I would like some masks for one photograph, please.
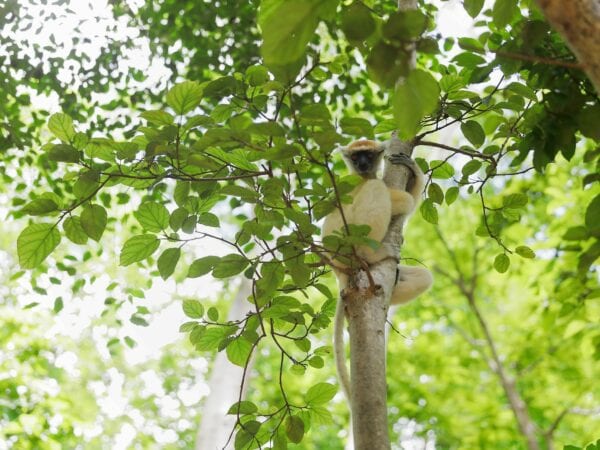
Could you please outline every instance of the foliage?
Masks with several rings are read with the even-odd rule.
[[[594,264],[600,253],[600,195],[598,188],[600,106],[596,95],[562,42],[528,0],[497,2],[485,12],[482,1],[464,1],[464,10],[477,21],[477,37],[443,38],[436,33],[436,4],[423,2],[418,11],[397,12],[395,2],[291,0],[265,0],[259,2],[212,2],[197,9],[192,2],[147,2],[137,12],[116,1],[112,12],[135,22],[177,82],[164,92],[137,90],[129,75],[142,81],[147,76],[132,68],[121,74],[115,101],[99,106],[88,100],[92,92],[107,90],[107,74],[133,40],[106,44],[99,59],[79,71],[88,76],[74,94],[58,76],[56,68],[69,58],[46,58],[35,46],[37,58],[20,58],[18,42],[8,46],[0,64],[9,75],[0,87],[8,100],[2,105],[3,182],[11,187],[12,216],[24,226],[16,242],[20,267],[39,273],[53,268],[74,276],[76,262],[99,256],[110,235],[122,235],[119,265],[146,268],[164,280],[211,276],[221,280],[243,275],[253,281],[251,314],[240,320],[225,321],[223,311],[196,298],[181,303],[189,320],[180,327],[198,352],[225,351],[231,363],[244,367],[259,348],[270,348],[275,382],[263,387],[266,403],[260,398],[241,400],[229,409],[237,417],[236,448],[255,448],[268,443],[275,448],[320,438],[316,427],[334,423],[327,405],[336,389],[322,377],[331,354],[324,331],[329,327],[337,299],[325,279],[331,257],[349,260],[348,245],[369,243],[362,227],[350,227],[344,235],[321,241],[317,222],[346,201],[356,182],[331,155],[336,146],[361,137],[385,139],[393,129],[428,150],[417,160],[429,177],[427,196],[420,207],[419,242],[436,243],[413,254],[443,270],[459,261],[422,305],[407,326],[416,332],[414,359],[400,363],[400,376],[390,381],[396,420],[414,419],[423,435],[432,432],[440,446],[457,449],[461,442],[493,448],[523,445],[519,432],[479,343],[459,342],[473,325],[474,310],[455,305],[462,292],[452,280],[478,279],[464,267],[473,259],[484,268],[475,291],[496,318],[498,330],[515,325],[523,314],[531,319],[519,333],[494,333],[504,354],[517,368],[535,366],[518,382],[534,422],[549,430],[561,398],[550,394],[562,371],[574,375],[560,386],[576,400],[594,388],[587,376],[598,363],[597,315],[598,277]],[[30,93],[60,92],[62,112],[37,111],[18,89],[25,84]],[[26,7],[15,2],[6,7],[4,29],[27,27]],[[572,420],[555,434],[572,443],[584,421]],[[225,254],[196,254],[195,245],[215,241],[227,248]],[[516,289],[533,279],[526,302],[506,301]],[[435,372],[435,390],[427,392],[418,378]],[[126,107],[134,113],[114,122],[105,113]],[[587,352],[580,362],[573,362],[569,339]],[[439,143],[444,130],[457,133],[456,146]],[[140,306],[130,321],[148,326],[146,310]],[[462,396],[468,415],[456,418],[456,400]],[[45,178],[34,184],[23,182],[29,169]],[[544,351],[552,356],[546,367],[535,362]],[[471,389],[481,381],[493,394],[487,395]],[[411,70],[410,52],[418,50],[417,67]],[[45,118],[49,135],[38,135]],[[498,432],[480,426],[485,418]],[[435,231],[449,237],[447,247]],[[299,386],[302,375],[312,384]],[[31,76],[41,69],[50,76]]]

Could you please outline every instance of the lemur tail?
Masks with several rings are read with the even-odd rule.
[[[351,403],[350,388],[350,377],[346,362],[346,358],[344,346],[344,331],[345,315],[342,297],[340,297],[337,302],[334,323],[334,354],[339,382],[346,398],[349,403]]]

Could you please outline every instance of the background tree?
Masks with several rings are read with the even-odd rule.
[[[351,235],[322,242],[316,223],[344,200],[356,182],[330,154],[335,146],[359,137],[386,139],[394,128],[417,146],[418,161],[429,177],[426,200],[408,229],[405,254],[438,269],[437,283],[430,296],[402,310],[396,327],[403,335],[391,337],[388,406],[391,441],[398,444],[408,439],[434,440],[441,448],[494,447],[552,448],[557,443],[585,443],[596,438],[598,394],[592,384],[598,368],[598,275],[594,263],[600,253],[598,177],[598,98],[580,66],[530,1],[498,1],[484,11],[482,1],[464,1],[464,10],[477,21],[475,36],[455,38],[437,35],[438,4],[423,1],[416,12],[396,12],[396,2],[264,1],[259,4],[212,3],[202,11],[190,2],[112,6],[113,17],[141,34],[109,42],[91,63],[83,51],[57,57],[59,45],[20,41],[12,34],[36,24],[23,3],[5,5],[2,63],[7,75],[2,87],[3,197],[21,231],[16,252],[22,269],[11,278],[44,298],[54,282],[76,294],[85,286],[98,287],[96,273],[116,267],[110,251],[117,246],[122,284],[100,312],[119,331],[124,313],[131,322],[145,327],[157,311],[145,305],[144,292],[163,279],[193,279],[209,274],[221,281],[242,275],[251,281],[252,314],[226,322],[223,301],[205,300],[204,277],[194,298],[183,301],[182,309],[191,320],[182,325],[196,351],[224,351],[231,362],[245,368],[255,353],[260,360],[250,396],[230,409],[237,422],[234,443],[237,449],[342,442],[344,413],[332,415],[327,405],[334,395],[328,330],[336,299],[323,251],[365,242],[363,229],[350,230]],[[7,442],[52,448],[47,437],[52,426],[41,408],[24,408],[25,401],[17,396],[1,418]],[[145,45],[170,72],[146,90],[151,74],[118,62],[128,49]],[[48,116],[49,137],[39,132],[48,113],[31,106],[31,95],[58,92],[63,112]],[[66,88],[75,78],[61,78],[59,68],[74,62],[77,92]],[[59,320],[64,298],[49,301]],[[121,334],[109,347],[135,343]],[[154,435],[138,441],[150,448],[160,440]],[[417,48],[416,70],[410,70],[410,50]],[[113,100],[100,101],[91,93],[104,90]],[[176,436],[182,446],[192,434]],[[56,1],[60,17],[68,12]],[[134,282],[143,273],[149,283]]]

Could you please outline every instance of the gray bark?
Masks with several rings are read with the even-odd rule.
[[[388,450],[390,446],[387,415],[386,352],[385,330],[389,297],[396,281],[396,271],[397,261],[393,259],[386,259],[370,266],[370,279],[366,271],[359,271],[350,281],[348,289],[344,291],[342,299],[345,306],[349,324],[350,346],[351,354],[350,359],[353,435],[356,450]],[[390,255],[398,255],[403,241],[402,232],[405,216],[395,216],[392,220],[383,244],[388,250]],[[384,180],[389,187],[404,189],[411,173],[405,166],[386,164]],[[386,155],[401,152],[408,154],[412,152],[413,145],[393,138],[386,147]]]

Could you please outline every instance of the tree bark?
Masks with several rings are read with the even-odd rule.
[[[356,450],[389,450],[391,446],[389,436],[387,414],[386,343],[386,322],[390,296],[396,281],[397,260],[387,259],[370,266],[369,273],[361,271],[350,279],[349,287],[354,287],[341,294],[349,324],[351,391],[351,399],[353,438]],[[403,239],[402,233],[405,217],[401,215],[392,218],[387,234],[382,243],[391,255],[399,255]],[[405,190],[411,174],[409,169],[400,165],[386,164],[383,179],[388,187]],[[386,155],[402,152],[410,156],[414,147],[414,143],[401,141],[394,135],[386,146]],[[417,9],[417,0],[398,0],[398,10]],[[415,64],[415,49],[411,49],[411,67]]]
[[[576,56],[596,90],[600,95],[600,2],[596,0],[537,0],[538,5],[551,25],[560,33]]]
[[[388,450],[390,445],[387,416],[386,349],[385,331],[388,305],[391,292],[395,284],[397,260],[390,258],[371,265],[369,273],[360,270],[351,280],[349,286],[342,295],[349,323],[350,347],[351,398],[352,410],[353,434],[356,450]],[[386,236],[382,244],[387,248],[390,255],[399,255],[401,245],[403,241],[402,231],[405,216],[395,216],[392,220]],[[404,189],[411,173],[405,166],[386,164],[384,180],[389,187]],[[410,154],[414,145],[403,142],[394,137],[386,147],[386,155],[402,152]]]
[[[210,394],[206,397],[203,407],[201,419],[196,439],[195,450],[214,450],[221,449],[230,450],[234,448],[232,439],[226,447],[225,445],[236,422],[236,415],[227,415],[228,408],[238,400],[243,380],[244,368],[229,363],[225,351],[216,354],[209,382]],[[244,317],[248,311],[252,309],[252,305],[246,300],[251,293],[251,281],[241,276],[241,282],[228,314],[228,320],[236,320]],[[244,391],[248,384],[244,382]],[[242,392],[242,400],[245,396],[245,392]],[[250,369],[245,372],[250,374]]]

